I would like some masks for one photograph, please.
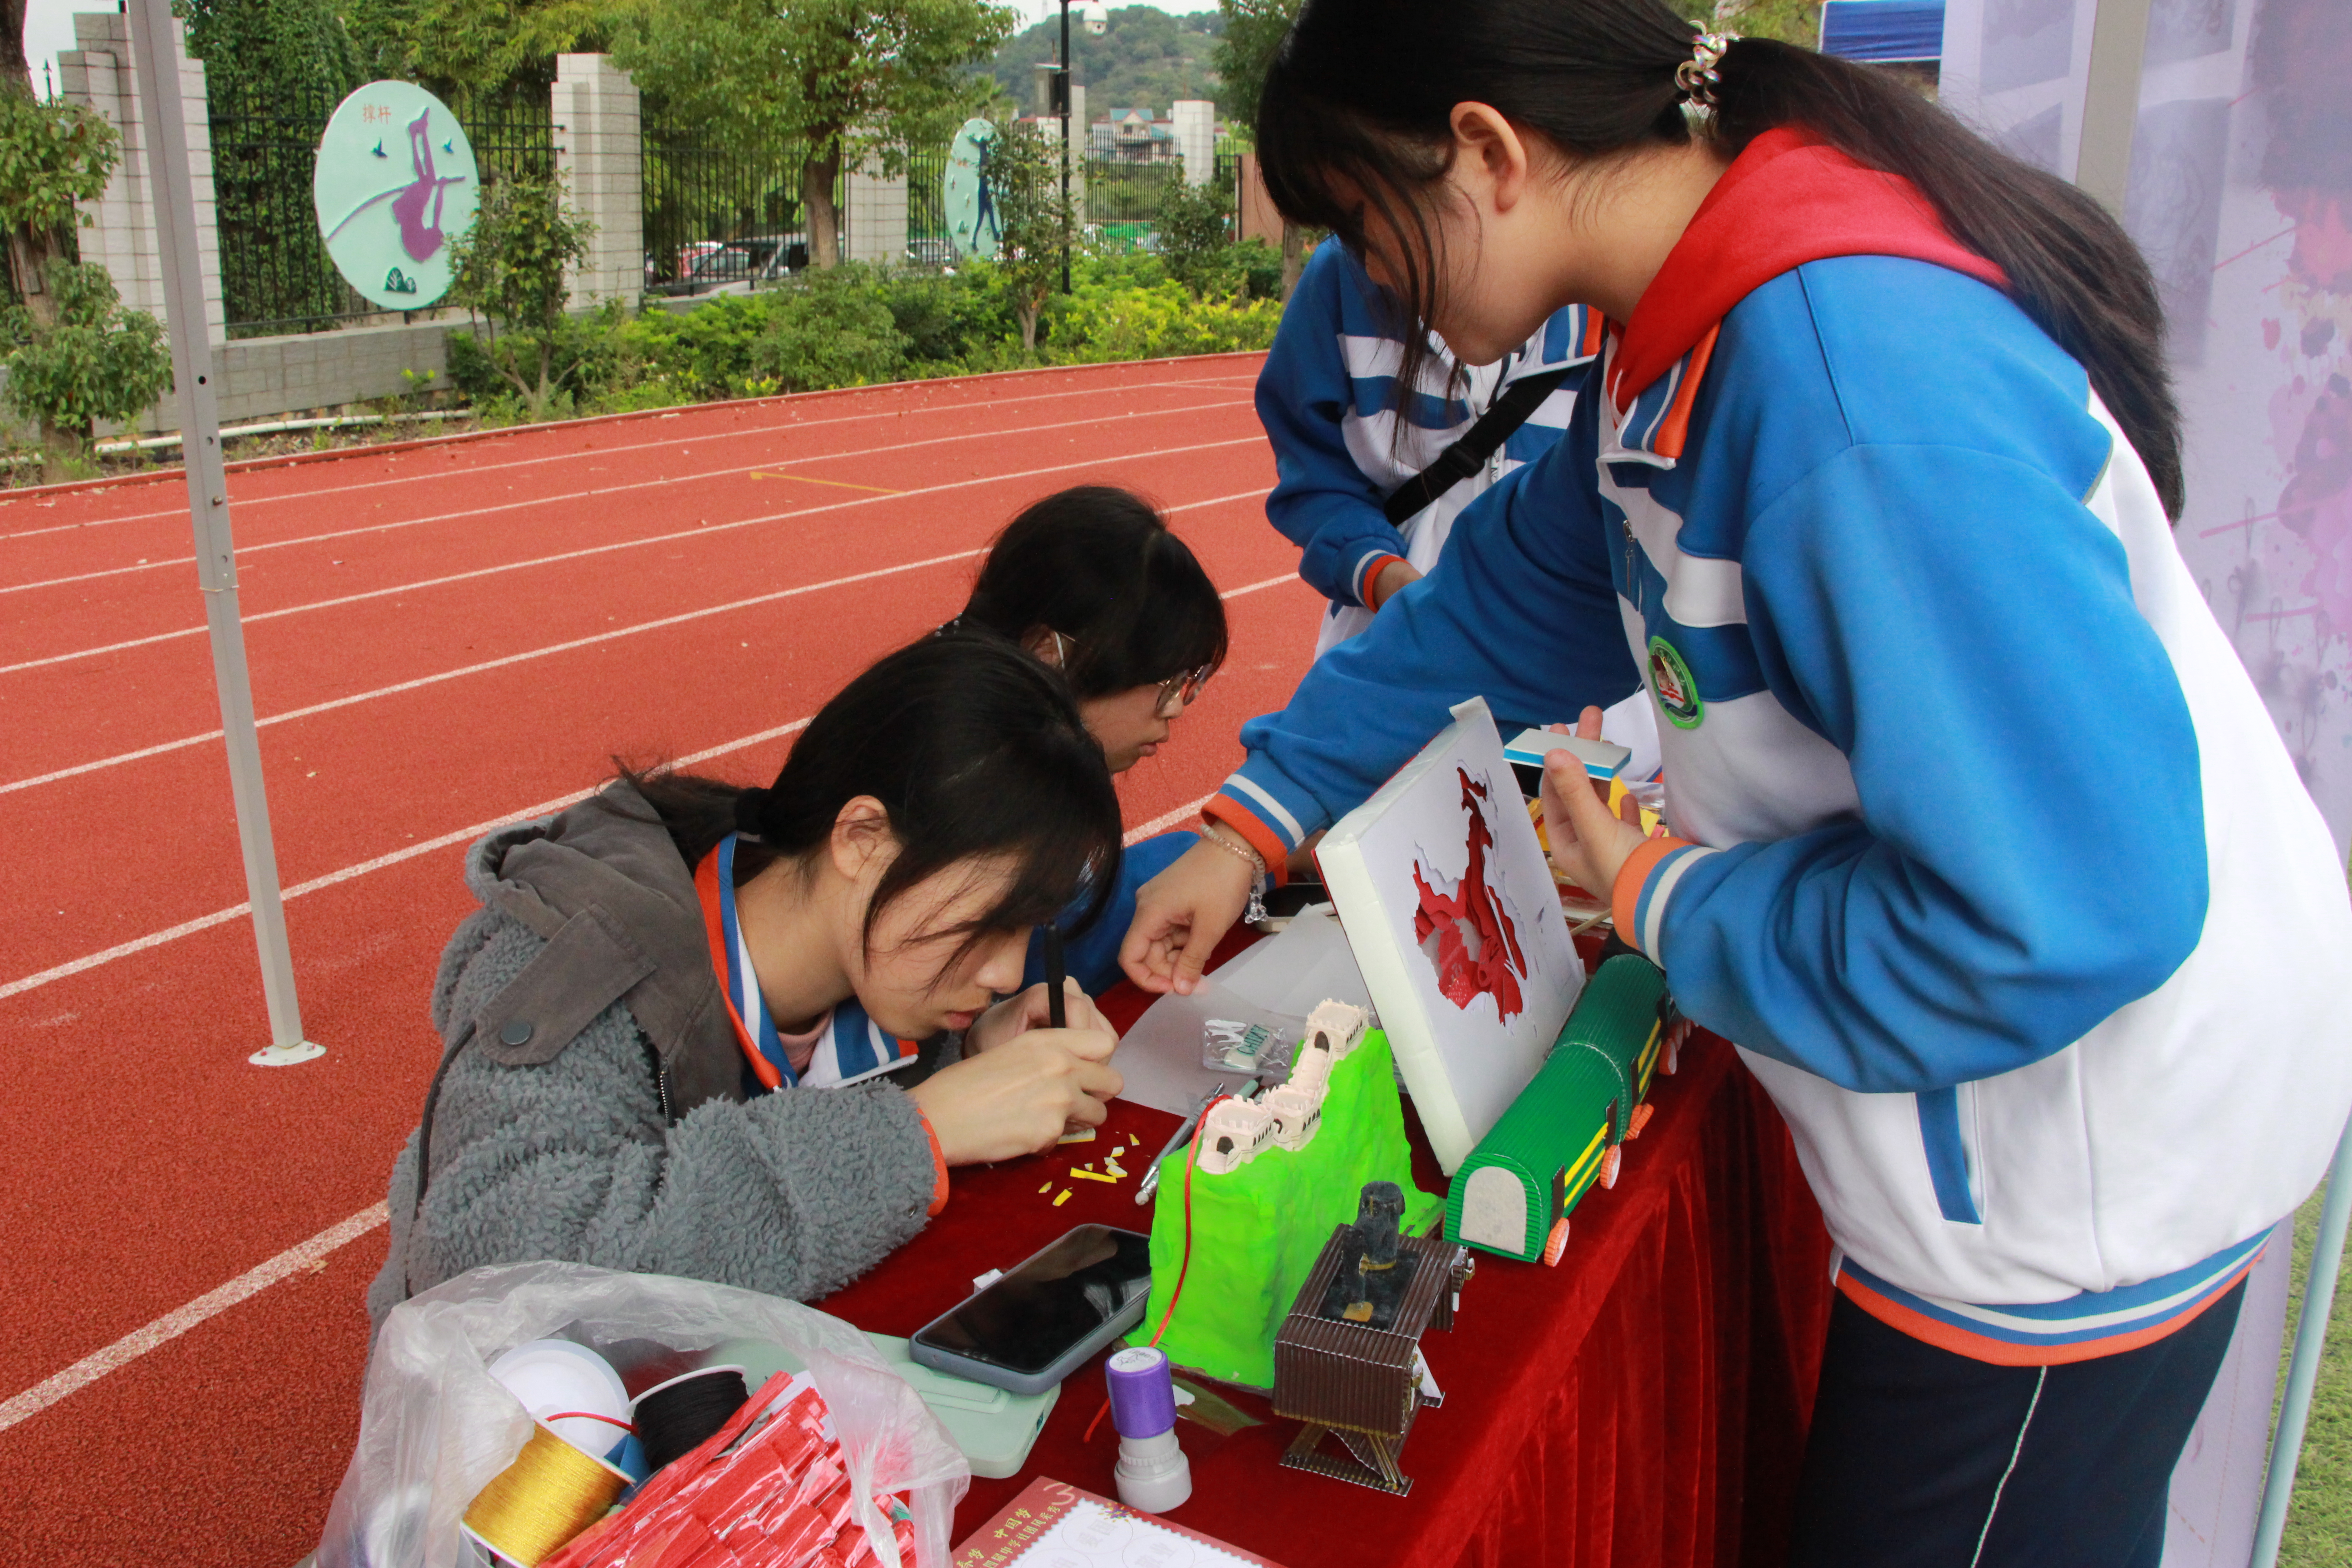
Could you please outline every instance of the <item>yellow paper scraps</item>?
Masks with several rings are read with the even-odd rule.
[[[1069,1190],[1064,1189],[1054,1200],[1053,1206],[1059,1206],[1067,1202],[1071,1194]]]
[[[1057,1144],[1067,1144],[1092,1142],[1097,1138],[1097,1129],[1089,1126],[1066,1131],[1057,1139]]]
[[[1114,1176],[1097,1173],[1087,1169],[1073,1166],[1068,1173],[1073,1179],[1083,1179],[1115,1184],[1118,1178]]]
[[[1038,1191],[1041,1195],[1052,1190],[1052,1183],[1049,1181],[1042,1185]]]

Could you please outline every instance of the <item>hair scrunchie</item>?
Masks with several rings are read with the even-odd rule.
[[[1717,89],[1720,80],[1718,67],[1723,56],[1740,36],[1735,33],[1698,32],[1695,39],[1692,58],[1677,64],[1674,79],[1689,105],[1705,111],[1717,108]]]
[[[743,789],[736,797],[734,803],[734,819],[737,831],[757,837],[761,833],[763,821],[772,798],[772,792],[761,786]]]

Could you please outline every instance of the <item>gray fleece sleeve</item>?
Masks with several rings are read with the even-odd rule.
[[[657,1099],[651,1050],[624,1005],[599,1015],[556,1058],[541,1066],[504,1067],[468,1048],[448,1066],[436,1111],[425,1201],[413,1226],[401,1224],[413,1202],[414,1138],[393,1173],[394,1258],[419,1290],[477,1266],[547,1258],[709,1279],[803,1300],[824,1295],[853,1279],[923,1228],[936,1178],[929,1138],[911,1100],[890,1084],[780,1090],[744,1104],[711,1100],[667,1128]],[[497,915],[460,930],[475,947],[435,1006],[441,1017],[470,1016],[511,980],[544,944],[520,924]],[[391,1265],[370,1302],[379,1319],[398,1296]]]

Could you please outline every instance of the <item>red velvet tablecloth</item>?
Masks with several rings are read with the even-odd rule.
[[[1419,1417],[1402,1450],[1412,1490],[1403,1499],[1277,1465],[1297,1425],[1274,1419],[1262,1398],[1220,1388],[1260,1424],[1224,1438],[1180,1421],[1195,1491],[1171,1518],[1292,1567],[1537,1563],[1575,1568],[1778,1563],[1829,1309],[1828,1241],[1781,1120],[1727,1044],[1699,1034],[1684,1046],[1678,1075],[1656,1079],[1654,1118],[1626,1152],[1618,1185],[1591,1192],[1574,1214],[1566,1255],[1554,1269],[1481,1254],[1454,1331],[1426,1335],[1423,1348],[1446,1398]],[[815,1304],[866,1330],[906,1336],[968,1294],[973,1276],[1013,1264],[1080,1222],[1150,1228],[1133,1187],[1063,1179],[1067,1165],[1098,1157],[1101,1141],[1050,1155],[955,1173],[951,1202],[923,1235],[856,1285]],[[956,1517],[959,1542],[1040,1474],[1112,1497],[1117,1436],[1108,1420],[1083,1438],[1106,1397],[1099,1363],[1071,1378],[1021,1475],[974,1481]],[[1139,1137],[1138,1173],[1173,1131],[1175,1118],[1123,1100],[1113,1106],[1105,1138]],[[1422,1188],[1446,1189],[1408,1110]],[[1123,1027],[1148,1000],[1124,987],[1103,1004]],[[1073,1195],[1056,1208],[1046,1183]]]

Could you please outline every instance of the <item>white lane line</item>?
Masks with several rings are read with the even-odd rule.
[[[581,790],[398,849],[285,889],[280,895],[285,900],[299,898],[455,844],[469,842],[502,825],[548,815],[585,797],[592,790]],[[242,902],[63,963],[0,985],[1,1001],[246,916],[250,904]],[[692,765],[795,732],[809,721],[802,719],[677,759],[676,766]],[[1166,509],[1172,514],[1262,496],[1262,489]],[[1220,595],[1228,600],[1294,579],[1288,574],[1240,587]]]
[[[15,1426],[274,1284],[299,1272],[387,1222],[387,1204],[381,1201],[291,1247],[224,1285],[126,1335],[0,1405],[0,1431]],[[498,826],[559,810],[592,792],[583,791],[389,855],[286,891],[289,898],[491,831]],[[1197,814],[1211,797],[1206,795],[1129,831],[1123,842],[1130,846],[1171,827]],[[689,765],[795,731],[809,721],[803,720],[678,759],[678,765]],[[244,913],[241,906],[126,947],[131,952]],[[1287,574],[1224,593],[1228,600],[1291,580]],[[31,987],[21,982],[0,989],[0,998]],[[1218,504],[1211,500],[1169,510],[1181,510]]]
[[[575,562],[587,555],[608,555],[615,550],[636,550],[646,545],[672,545],[684,538],[700,538],[762,524],[836,510],[845,502],[829,505],[806,505],[790,512],[769,512],[761,517],[742,517],[735,521],[707,521],[670,533],[654,533],[639,538],[621,538],[601,545],[583,545],[577,550],[560,550],[553,555],[540,555],[518,562],[500,562],[493,566],[475,566],[472,572],[458,572],[407,583],[396,583],[389,588],[371,588],[326,599],[315,599],[309,605],[288,605],[280,609],[262,609],[245,616],[245,626],[266,621],[281,621],[287,616],[303,616],[320,609],[337,609],[344,605],[363,605],[369,599],[386,599],[399,595],[493,576],[505,572],[530,572],[532,566],[551,566],[559,562]],[[9,666],[0,666],[0,675],[15,675],[22,670],[34,670],[109,654],[126,654],[131,648],[141,648],[163,642],[179,642],[180,637],[204,637],[204,626],[185,626],[173,632],[153,632],[146,637],[135,637],[89,648],[76,648],[68,654],[46,654],[40,658],[26,658]],[[876,496],[860,496],[865,505],[878,505],[884,500],[902,500],[909,496],[930,496],[947,489],[959,489],[993,482],[987,477],[919,489],[907,489]],[[1002,479],[1027,479],[1051,472],[1065,472],[1070,468],[1095,468],[1095,460],[1001,475]],[[1189,451],[1202,451],[1205,447],[1163,447],[1130,455],[1135,461]],[[521,505],[539,505],[539,500],[512,500],[502,505],[485,505],[479,512],[501,512]],[[476,512],[446,512],[439,517],[421,517],[420,521],[446,521],[451,517],[469,517]],[[1236,447],[1249,442],[1249,437],[1231,442],[1209,442],[1209,447]],[[740,465],[714,470],[722,476],[740,472]],[[380,529],[405,529],[408,521],[392,521]],[[576,500],[580,496],[548,496],[548,500]],[[1060,430],[1066,426],[1034,426],[1038,430]],[[613,489],[646,489],[640,484],[623,484]],[[685,475],[686,479],[701,479],[711,475]],[[614,494],[614,491],[581,491],[581,494]],[[371,533],[377,529],[352,529],[359,533]],[[1008,435],[1025,435],[1025,430],[1009,430]],[[889,446],[877,451],[897,451]],[[648,484],[664,484],[658,479]]]
[[[350,695],[257,719],[256,728],[268,727],[474,675],[726,613],[828,589],[971,558],[983,552],[979,547],[809,584],[805,584],[636,624]],[[24,790],[220,739],[224,731],[217,729],[0,785],[0,795]]]
[[[500,826],[553,814],[593,793],[591,787],[509,812],[494,818],[401,848],[282,889],[281,899],[290,900],[450,846],[470,842]],[[18,994],[247,915],[249,903],[240,903],[80,958],[0,986],[0,1000]],[[677,759],[675,765],[688,766],[798,731],[810,721],[805,718]]]
[[[777,591],[627,626],[257,719],[258,729],[433,685],[620,638],[802,595],[975,556],[984,546]],[[224,732],[216,729],[0,784],[0,796],[217,740]],[[900,497],[863,497],[805,510],[691,531],[669,537],[682,538],[835,510],[1014,479],[1093,465],[1085,462],[904,492]],[[1246,444],[1255,438],[1165,450],[1153,456]],[[604,546],[547,559],[562,560],[619,547]],[[1218,500],[1230,500],[1265,493],[1254,490]]]
[[[1127,383],[1003,398],[980,398],[969,403],[939,404],[889,412],[867,412],[735,430],[721,430],[608,447],[600,447],[421,474],[413,473],[272,495],[231,499],[235,507],[348,495],[357,491],[446,477],[467,478],[536,466],[761,435],[770,436],[839,424],[867,422],[909,415],[992,409],[1016,404],[1085,396],[1099,398],[1108,393],[1160,389],[1185,390],[1212,384],[1226,377]],[[0,542],[128,522],[186,518],[184,506],[3,533]],[[649,422],[667,415],[698,412],[698,405],[677,410],[649,412],[641,417]],[[562,424],[518,428],[513,434],[564,432]],[[387,454],[395,460],[408,453]]]
[[[235,553],[241,558],[263,552],[580,501],[718,479],[741,477],[746,465],[740,461],[716,468],[604,487],[525,498],[486,506],[375,523],[239,547]],[[773,467],[887,455],[958,442],[1062,431],[1090,425],[1123,422],[1240,406],[1236,401],[1228,400],[1141,413],[1125,413],[1005,429],[938,437],[843,452],[773,458]],[[134,563],[32,582],[0,584],[0,594],[32,591],[194,563],[194,555],[144,560]],[[59,657],[71,658],[201,632],[197,627]]]
[[[344,1245],[386,1223],[387,1205],[382,1201],[289,1248],[213,1290],[138,1329],[0,1404],[0,1431],[13,1426],[274,1284],[318,1262]]]

